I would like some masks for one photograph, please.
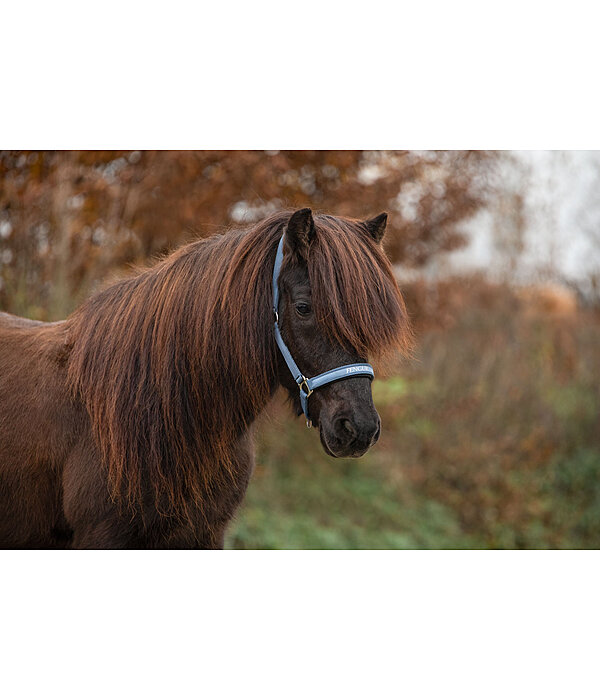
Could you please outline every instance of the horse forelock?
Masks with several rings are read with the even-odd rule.
[[[398,354],[405,354],[411,349],[412,339],[407,312],[391,266],[381,246],[372,239],[364,223],[360,221],[318,214],[315,218],[316,235],[308,256],[308,271],[314,310],[320,325],[330,339],[358,352],[362,356],[376,360],[386,360]]]

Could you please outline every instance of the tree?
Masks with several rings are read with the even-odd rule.
[[[0,151],[0,306],[4,309],[56,318],[69,312],[98,283],[127,264],[138,263],[169,250],[194,236],[207,236],[233,225],[250,223],[279,208],[307,206],[342,215],[366,218],[386,209],[390,214],[385,246],[393,261],[420,267],[440,251],[448,251],[464,243],[459,225],[485,204],[490,172],[498,156],[490,152],[332,151],[142,151],[22,152]]]

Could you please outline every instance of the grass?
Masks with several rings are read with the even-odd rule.
[[[229,534],[228,546],[235,548],[387,549],[392,548],[467,547],[477,545],[476,539],[462,533],[459,521],[451,509],[399,484],[381,469],[376,451],[361,460],[334,460],[319,454],[320,447],[315,433],[295,425],[289,426],[285,444],[276,445],[282,434],[279,430],[267,431],[258,451],[258,464],[242,510]]]

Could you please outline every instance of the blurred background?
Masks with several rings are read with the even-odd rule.
[[[84,151],[80,152],[2,151],[0,155],[0,310],[43,320],[62,319],[97,288],[187,241],[255,221],[280,208],[308,206],[329,213],[365,218],[386,210],[390,217],[384,244],[394,266],[414,324],[417,341],[414,357],[399,364],[395,374],[372,384],[384,431],[378,444],[361,460],[332,460],[324,454],[317,439],[277,396],[257,428],[257,466],[245,501],[228,533],[229,548],[596,548],[600,546],[600,152],[373,151]]]

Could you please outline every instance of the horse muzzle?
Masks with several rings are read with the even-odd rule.
[[[320,419],[319,428],[321,442],[326,453],[335,458],[346,457],[358,458],[365,454],[368,449],[376,443],[380,435],[381,429],[380,417],[375,410],[372,415],[360,417],[342,414],[335,416],[331,421]]]

